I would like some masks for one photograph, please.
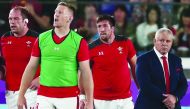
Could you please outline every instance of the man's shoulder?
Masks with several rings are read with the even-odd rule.
[[[70,36],[74,39],[79,39],[80,41],[83,37],[79,34],[73,30],[70,30],[69,34],[67,35]]]
[[[27,34],[25,35],[27,36],[34,37],[38,37],[39,35],[39,33],[33,30],[28,30]]]
[[[116,41],[127,41],[130,40],[126,37],[128,36],[120,35],[116,35],[115,38]]]
[[[1,38],[5,38],[11,36],[12,36],[12,35],[11,31],[9,31],[5,33],[1,36]]]
[[[99,40],[101,39],[98,39],[89,44],[89,49],[92,49],[96,47],[101,45],[103,43]]]
[[[49,33],[53,33],[53,29],[52,29],[45,31],[41,33],[40,32],[40,36],[48,33],[49,35]]]
[[[39,34],[39,39],[43,38],[47,38],[47,36],[49,36],[53,35],[53,29],[49,29],[51,30],[48,30]]]
[[[153,50],[149,50],[151,51],[148,51],[144,53],[139,56],[138,55],[138,59],[148,59],[149,57],[149,59],[153,57],[154,53],[156,55]]]

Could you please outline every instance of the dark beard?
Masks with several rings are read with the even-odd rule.
[[[15,31],[11,31],[12,34],[15,35],[13,34],[18,34],[20,32]]]
[[[100,38],[105,42],[108,42],[109,39],[107,38],[102,38],[104,39]]]

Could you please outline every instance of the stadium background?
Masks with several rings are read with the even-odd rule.
[[[179,7],[190,7],[190,0],[186,0],[186,2],[183,2],[183,0],[61,0],[63,1],[67,1],[73,4],[77,8],[75,21],[73,22],[77,22],[84,19],[84,9],[85,5],[90,4],[96,5],[97,10],[99,14],[113,14],[114,9],[117,4],[123,4],[126,6],[128,14],[127,16],[128,22],[135,22],[136,19],[134,19],[139,17],[133,15],[143,15],[143,7],[146,6],[154,4],[152,5],[157,5],[160,7],[162,16],[161,18],[165,24],[169,27],[174,27],[174,25],[179,24],[178,14],[179,16],[179,12],[175,10]],[[8,16],[9,11],[14,2],[18,2],[19,0],[0,0],[0,14],[1,12],[0,19],[0,35],[1,35],[7,31],[9,31]],[[181,103],[183,107],[183,109],[190,109],[190,99],[189,101],[190,95],[190,56],[189,54],[187,55],[181,55],[185,74],[188,80],[189,87],[185,97],[182,99]],[[36,1],[40,3],[42,7],[39,9],[45,10],[52,19],[55,7],[59,0],[29,0],[27,1],[32,2]],[[0,109],[6,109],[5,96],[5,84],[4,82],[0,80]],[[138,92],[138,91],[133,81],[131,88],[133,95],[134,100],[135,102]],[[132,40],[134,43],[137,50],[138,55],[141,54],[141,49],[139,49],[138,45],[137,45],[135,40]],[[43,30],[33,27],[32,29],[36,30],[36,31],[40,32]],[[74,29],[78,28],[78,23],[77,25],[73,24]],[[134,10],[139,7],[140,10],[134,12]],[[26,0],[20,0],[21,1],[27,2],[26,1]],[[137,24],[134,28],[135,30],[136,28]],[[139,23],[143,22],[142,20],[141,22],[137,22]]]

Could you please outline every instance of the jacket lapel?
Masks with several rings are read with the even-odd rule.
[[[161,81],[161,85],[162,83],[165,88],[165,83],[164,72],[160,61],[154,50],[152,50],[152,58],[153,56],[152,61],[153,68],[155,68],[154,72],[155,71],[157,74],[158,72],[160,77],[158,78],[161,78],[160,83]]]
[[[172,58],[170,54],[168,54],[168,63],[169,61],[168,65],[169,64],[170,78],[170,83],[173,83],[171,84],[170,85],[170,91],[172,91],[173,84],[174,85],[175,85],[174,81],[176,81],[175,78],[176,80],[175,75],[175,63]]]

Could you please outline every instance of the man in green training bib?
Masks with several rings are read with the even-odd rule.
[[[18,109],[26,108],[26,101],[24,95],[34,76],[37,68],[39,64],[41,65],[40,78],[40,86],[38,90],[38,94],[36,108],[39,109],[77,109],[77,105],[78,101],[77,97],[80,92],[78,86],[78,67],[81,71],[81,78],[86,96],[85,109],[93,109],[93,83],[92,76],[89,64],[89,56],[88,45],[86,41],[79,35],[75,32],[70,29],[70,25],[73,19],[74,15],[74,8],[71,6],[63,2],[60,2],[55,10],[54,19],[54,29],[41,33],[34,46],[31,56],[31,58],[24,72],[22,79],[18,100]]]

